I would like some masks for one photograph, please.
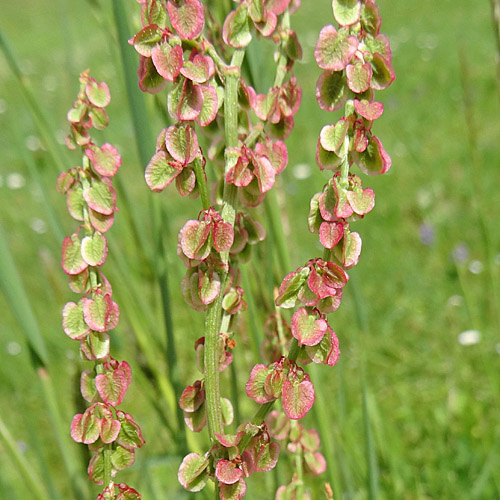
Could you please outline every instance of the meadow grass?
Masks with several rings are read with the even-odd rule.
[[[315,379],[321,378],[320,395],[305,423],[320,428],[329,465],[325,475],[308,480],[315,498],[321,498],[321,481],[330,480],[338,499],[500,499],[500,344],[498,288],[500,241],[498,179],[500,123],[494,60],[495,45],[489,4],[460,1],[379,2],[386,32],[391,40],[397,81],[381,97],[387,110],[375,126],[394,162],[389,175],[364,181],[376,191],[376,210],[356,226],[363,239],[362,259],[352,275],[342,306],[330,319],[340,341],[342,360],[335,368],[315,367]],[[166,364],[167,339],[155,262],[158,246],[158,221],[150,212],[155,211],[168,221],[162,232],[171,296],[180,383],[186,385],[193,382],[193,341],[203,333],[203,315],[191,313],[178,292],[184,268],[175,253],[176,236],[188,213],[195,218],[199,204],[180,198],[171,189],[158,196],[148,191],[143,179],[144,163],[137,152],[111,3],[26,1],[22,10],[10,1],[3,6],[0,26],[14,51],[21,70],[48,122],[43,131],[59,142],[66,132],[65,115],[78,91],[77,75],[88,66],[97,80],[106,80],[111,90],[110,127],[98,137],[117,145],[125,161],[119,173],[118,214],[110,235],[111,257],[106,267],[123,313],[113,345],[114,357],[131,361],[135,379],[123,404],[142,425],[147,445],[139,451],[134,467],[118,476],[152,499],[192,497],[178,486],[175,473],[182,456],[178,438],[175,402]],[[0,295],[0,416],[7,433],[0,445],[0,499],[35,497],[23,467],[42,485],[37,498],[76,498],[79,490],[68,480],[56,439],[64,440],[84,479],[87,450],[69,440],[70,418],[84,406],[78,390],[80,363],[76,345],[60,330],[62,304],[74,298],[59,267],[61,236],[72,228],[63,199],[55,190],[59,156],[68,168],[78,164],[79,157],[45,142],[4,56],[0,56],[0,224],[50,360],[50,371],[63,425],[55,430],[27,336],[28,327],[22,325],[5,293]],[[305,60],[295,68],[305,94],[289,144],[289,165],[280,180],[277,202],[281,208],[292,270],[322,251],[314,236],[307,233],[308,202],[328,178],[314,166],[315,145],[321,126],[334,120],[315,105],[314,88],[318,74],[312,54],[318,31],[331,14],[330,2],[304,2],[295,21],[304,48]],[[242,347],[235,362],[239,388],[246,382],[245,367],[256,361],[257,318],[262,319],[270,308],[259,297],[253,305],[255,313],[243,319]],[[249,288],[263,288],[269,300],[274,286],[283,278],[272,238],[259,249],[264,265],[246,269]],[[294,464],[282,461],[276,474],[265,474],[249,482],[248,498],[268,500],[277,485],[286,481]],[[150,130],[161,130],[164,98],[145,98]],[[460,332],[479,330],[481,341],[468,347],[458,342]],[[137,24],[136,2],[124,2],[132,36]],[[239,411],[248,418],[255,412],[254,402],[240,394]],[[188,434],[190,449],[206,449],[207,437]],[[12,290],[4,267],[0,269],[4,289]],[[19,460],[14,462],[8,442],[17,444]],[[222,382],[229,392],[230,378],[224,374]],[[273,55],[265,51],[253,64]],[[367,428],[373,445],[367,448]]]

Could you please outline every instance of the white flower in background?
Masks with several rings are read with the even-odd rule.
[[[478,344],[481,339],[481,334],[479,331],[475,330],[468,330],[459,334],[458,339],[459,343],[464,346],[468,346]]]

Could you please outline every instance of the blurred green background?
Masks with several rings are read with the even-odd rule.
[[[330,321],[340,340],[341,360],[335,368],[319,367],[313,371],[320,395],[305,425],[323,424],[323,452],[330,463],[325,475],[307,480],[313,499],[322,498],[321,483],[331,481],[337,499],[500,499],[500,285],[500,234],[499,213],[500,121],[499,94],[495,65],[496,48],[490,3],[461,0],[398,2],[379,0],[383,31],[391,41],[396,82],[376,98],[384,102],[386,112],[373,128],[392,158],[392,170],[382,177],[363,179],[376,193],[376,209],[353,227],[363,237],[363,251],[341,305]],[[111,255],[105,267],[123,314],[112,340],[112,355],[131,363],[135,377],[122,407],[142,425],[147,445],[136,452],[136,464],[116,477],[140,490],[146,499],[191,498],[177,485],[176,473],[181,457],[176,441],[174,414],[160,382],[168,372],[163,353],[166,345],[159,288],[148,260],[159,243],[153,227],[161,228],[167,256],[180,381],[184,387],[200,376],[193,367],[193,341],[203,334],[203,315],[189,310],[179,295],[183,267],[175,254],[176,234],[187,218],[197,217],[199,202],[180,198],[172,186],[158,196],[147,189],[135,143],[111,2],[98,1],[27,0],[21,4],[3,1],[0,25],[38,107],[49,121],[39,126],[3,53],[0,57],[0,222],[28,301],[5,298],[17,288],[11,279],[12,266],[0,268],[4,294],[0,294],[0,430],[13,436],[13,449],[0,440],[0,499],[36,498],[14,454],[28,466],[50,498],[73,499],[76,480],[68,478],[56,439],[67,440],[66,449],[76,458],[78,475],[85,479],[86,447],[69,441],[71,416],[85,408],[79,392],[79,374],[87,365],[79,360],[78,345],[62,332],[60,313],[65,302],[75,299],[59,266],[61,237],[77,227],[66,211],[64,197],[54,191],[59,169],[78,165],[81,157],[62,146],[67,130],[66,114],[78,92],[78,73],[89,67],[94,78],[107,81],[111,91],[110,127],[94,136],[117,146],[124,158],[119,174],[119,212],[110,234]],[[315,145],[322,126],[340,117],[320,111],[313,94],[319,72],[312,55],[320,27],[333,21],[330,1],[305,1],[292,20],[304,48],[304,58],[294,69],[304,94],[294,131],[288,142],[290,163],[280,179],[278,196],[293,269],[322,253],[316,237],[306,230],[309,200],[329,178],[314,165]],[[49,352],[51,377],[62,416],[62,429],[51,420],[46,387],[26,342],[27,306],[32,312]],[[272,499],[277,485],[289,482],[292,467],[283,459],[276,473],[259,474],[249,480],[248,499]],[[235,374],[241,393],[254,357],[248,317],[244,318]],[[253,284],[277,285],[281,276],[269,273],[271,240],[255,254],[269,261],[263,266],[248,266]],[[149,126],[155,136],[163,126],[164,92],[157,97],[146,96]],[[139,26],[137,2],[123,2],[132,37]],[[255,410],[254,403],[243,395],[240,400],[241,412],[248,419]],[[272,51],[263,49],[261,74],[272,60]],[[190,444],[205,448],[206,436],[189,436]],[[81,498],[94,498],[100,488],[92,486]],[[231,393],[228,375],[223,375],[224,392]],[[151,215],[152,210],[164,217],[160,227]],[[268,311],[263,307],[255,313],[259,322]],[[154,137],[144,147],[153,153]],[[263,210],[257,216],[267,225]]]

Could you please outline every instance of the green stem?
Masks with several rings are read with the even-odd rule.
[[[304,489],[303,472],[303,468],[302,451],[299,445],[295,457],[295,471],[297,475],[297,481],[296,498],[301,500],[304,496]],[[292,429],[296,428],[297,424],[297,421],[292,421]]]
[[[290,27],[290,22],[289,13],[287,9],[283,14],[281,22],[282,33],[285,35],[282,39],[280,48],[280,52],[277,63],[277,69],[273,86],[275,87],[279,87],[281,86],[286,75],[289,70],[287,66],[287,56],[286,47],[288,35],[288,31]]]
[[[194,169],[198,187],[199,188],[203,209],[206,210],[211,206],[206,176],[204,169],[199,162],[194,162]]]
[[[349,171],[349,159],[348,155],[349,151],[349,136],[347,133],[343,143],[342,150],[342,157],[341,172],[340,183],[343,187],[347,187],[348,183]]]
[[[205,387],[208,427],[211,440],[215,433],[223,433],[222,415],[220,401],[219,353],[219,330],[221,318],[221,300],[216,299],[213,303],[208,306],[205,324],[205,346],[204,355]]]
[[[204,353],[205,369],[205,388],[208,426],[211,439],[215,433],[223,433],[222,416],[220,402],[219,350],[219,337],[221,322],[222,298],[222,291],[216,300],[208,306],[205,324],[205,349]],[[225,86],[224,107],[225,123],[226,157],[225,174],[234,164],[236,159],[227,154],[227,149],[238,146],[238,108],[237,103],[240,72],[244,56],[244,51],[236,50],[233,55],[230,66],[225,69]],[[224,184],[222,218],[234,226],[236,212],[235,203],[237,191],[235,186],[231,184]],[[220,253],[223,262],[228,263],[229,259],[229,251]],[[222,273],[221,280],[221,292],[225,287],[227,273]]]
[[[112,467],[111,458],[112,451],[111,444],[105,444],[103,453],[104,457],[104,486],[106,487],[110,484],[111,478]]]

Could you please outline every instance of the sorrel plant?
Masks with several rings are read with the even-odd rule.
[[[389,42],[380,32],[381,19],[375,0],[332,0],[334,24],[322,28],[313,55],[322,71],[316,86],[316,99],[322,110],[334,112],[343,109],[343,117],[322,128],[316,147],[316,160],[321,170],[332,170],[332,177],[311,200],[309,231],[317,233],[324,251],[284,277],[275,294],[274,312],[267,318],[261,353],[264,362],[248,368],[246,394],[260,406],[251,419],[235,422],[236,430],[227,432],[236,414],[220,383],[220,372],[229,367],[238,351],[238,318],[247,308],[241,275],[243,265],[255,256],[252,248],[267,237],[264,225],[257,221],[259,209],[288,163],[287,141],[303,95],[293,71],[294,62],[303,56],[299,38],[291,26],[291,16],[299,6],[299,0],[241,0],[228,12],[223,3],[195,0],[140,0],[142,29],[128,41],[139,54],[138,83],[141,90],[155,95],[166,91],[166,104],[171,123],[161,131],[144,175],[149,189],[160,193],[172,183],[181,196],[201,199],[200,207],[179,231],[177,251],[187,270],[180,286],[185,300],[192,309],[205,314],[205,332],[193,345],[200,377],[177,396],[189,430],[200,433],[207,425],[211,446],[204,454],[189,453],[179,466],[178,480],[187,491],[198,492],[212,479],[219,499],[243,499],[247,488],[245,479],[254,473],[269,471],[277,465],[281,440],[294,460],[296,474],[276,491],[276,499],[308,498],[303,473],[321,474],[326,468],[318,432],[299,423],[315,403],[315,388],[304,368],[310,362],[334,366],[340,357],[339,342],[327,316],[339,307],[350,269],[358,263],[362,237],[350,227],[374,208],[374,194],[352,170],[356,165],[363,174],[374,175],[386,173],[392,164],[378,137],[372,134],[372,123],[383,114],[383,104],[375,100],[375,91],[387,88],[394,79]],[[70,287],[84,297],[65,306],[63,324],[65,333],[80,342],[81,354],[95,365],[82,374],[82,395],[92,406],[73,420],[72,438],[89,445],[94,453],[89,468],[90,479],[105,486],[100,498],[139,498],[139,494],[124,484],[115,485],[112,479],[117,470],[133,463],[135,448],[145,444],[139,428],[131,416],[117,409],[131,380],[130,365],[110,358],[108,331],[116,327],[119,309],[112,299],[111,287],[101,271],[107,252],[106,232],[113,222],[116,196],[111,181],[121,163],[117,150],[108,143],[98,147],[89,136],[89,127],[101,128],[107,125],[108,88],[82,73],[80,94],[68,116],[71,126],[68,147],[82,147],[83,165],[60,176],[57,187],[67,196],[69,213],[82,224],[64,243],[62,267],[70,277]],[[275,49],[274,85],[261,95],[255,90],[250,63],[245,59],[246,49],[256,37],[268,39]],[[276,240],[282,240],[281,228],[271,225]],[[330,485],[324,485],[327,498],[333,498]],[[288,323],[286,308],[294,310]]]

